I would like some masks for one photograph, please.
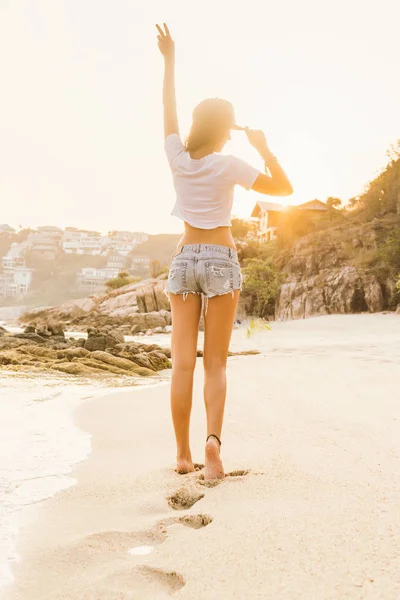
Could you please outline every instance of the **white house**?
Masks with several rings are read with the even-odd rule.
[[[261,241],[270,241],[276,238],[276,233],[279,214],[287,210],[287,206],[275,203],[262,201],[258,201],[255,206],[250,217],[259,219],[258,235]]]
[[[15,233],[15,229],[11,227],[7,224],[4,224],[0,225],[0,234],[3,233]]]
[[[316,199],[309,202],[294,206],[283,205],[275,203],[260,201],[257,202],[250,216],[259,220],[258,235],[260,241],[270,241],[276,239],[276,235],[280,214],[289,210],[296,210],[306,211],[317,215],[327,211],[328,209],[327,205],[318,199]]]
[[[3,256],[1,260],[2,267],[6,269],[11,268],[15,266],[20,266],[24,264],[24,253],[30,245],[26,242],[19,243],[15,242],[11,244],[11,245],[6,255]]]
[[[80,270],[78,274],[77,281],[81,289],[91,293],[102,293],[105,289],[105,283],[110,279],[116,278],[120,272],[119,268],[110,267],[100,268],[95,268],[87,267]]]
[[[73,230],[72,229],[65,230],[62,239],[62,248],[65,253],[74,254],[72,253],[78,254],[99,255],[102,253],[104,246],[104,238],[99,234],[100,233],[80,230]]]
[[[32,282],[33,269],[28,268],[24,266],[18,266],[7,270],[0,276],[0,296],[7,297],[23,296],[28,292]]]

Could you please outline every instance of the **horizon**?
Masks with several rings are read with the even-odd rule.
[[[234,103],[238,123],[264,129],[270,146],[293,183],[294,195],[283,200],[237,189],[233,213],[240,218],[248,217],[257,200],[294,205],[317,199],[324,201],[331,195],[344,201],[358,195],[388,162],[387,152],[400,138],[400,84],[396,75],[397,31],[400,9],[395,0],[384,0],[379,6],[367,7],[359,0],[332,2],[323,6],[316,0],[306,0],[300,7],[292,0],[278,6],[250,0],[244,13],[224,0],[217,5],[205,0],[205,10],[197,16],[195,36],[191,28],[190,5],[166,7],[158,0],[150,6],[135,7],[126,0],[113,7],[99,6],[90,0],[82,4],[18,0],[0,8],[0,47],[9,59],[3,66],[3,109],[0,115],[0,158],[3,166],[0,189],[3,205],[2,222],[17,227],[54,225],[63,228],[79,223],[79,228],[105,232],[115,229],[146,232],[151,235],[182,232],[182,222],[170,216],[174,200],[172,181],[163,149],[161,82],[164,64],[157,48],[155,22],[167,21],[176,44],[177,96],[181,135],[187,134],[194,105],[207,96],[222,96]],[[240,132],[235,132],[223,152],[235,154],[262,169],[261,161]],[[206,45],[200,31],[206,34]]]

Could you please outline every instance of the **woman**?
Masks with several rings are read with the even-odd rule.
[[[205,479],[217,479],[225,477],[220,455],[221,437],[226,391],[226,365],[229,345],[241,286],[241,274],[234,241],[230,227],[230,215],[235,184],[272,196],[286,196],[292,194],[292,186],[276,158],[269,149],[263,132],[245,129],[248,140],[258,151],[270,176],[259,171],[236,157],[219,154],[230,137],[230,129],[243,130],[235,124],[233,107],[229,102],[219,99],[204,100],[194,110],[192,127],[185,145],[180,139],[176,106],[174,72],[175,60],[175,46],[166,24],[163,29],[158,25],[158,45],[165,61],[164,85],[163,92],[165,149],[173,177],[177,198],[172,214],[184,221],[184,232],[169,271],[168,287],[172,314],[172,362],[171,407],[177,446],[177,472],[182,474],[194,471],[189,441],[189,432],[194,370],[196,361],[199,320],[204,305],[204,396],[207,419],[207,432],[205,448]]]

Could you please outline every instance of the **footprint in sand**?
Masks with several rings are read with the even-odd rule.
[[[112,574],[104,578],[103,583],[103,587],[100,594],[96,593],[95,600],[117,600],[121,598],[131,599],[142,598],[158,598],[161,593],[162,597],[172,595],[179,591],[185,584],[185,580],[180,574],[173,571],[170,572],[148,566],[142,566],[131,569],[126,569]]]
[[[215,487],[221,484],[226,478],[237,477],[242,477],[248,475],[250,472],[250,470],[236,470],[225,474],[225,479],[205,480],[203,473],[198,478],[198,482],[201,486],[211,488]]]
[[[186,486],[182,486],[173,493],[167,497],[168,505],[175,510],[184,510],[190,508],[197,502],[203,498],[205,494],[193,487]]]

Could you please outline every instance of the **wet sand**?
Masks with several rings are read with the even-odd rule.
[[[215,488],[204,485],[201,471],[181,477],[174,472],[174,443],[169,413],[168,384],[111,394],[82,404],[74,416],[79,427],[92,434],[92,455],[74,469],[77,485],[36,506],[21,536],[19,549],[23,559],[14,570],[16,581],[6,600],[96,600],[180,598],[189,600],[240,599],[398,599],[400,595],[400,318],[394,314],[328,317],[273,325],[273,331],[256,333],[248,342],[264,351],[261,356],[235,357],[229,360],[229,389],[222,449],[225,466],[230,475]],[[203,462],[205,422],[201,393],[201,365],[198,361],[191,442],[195,461]]]

